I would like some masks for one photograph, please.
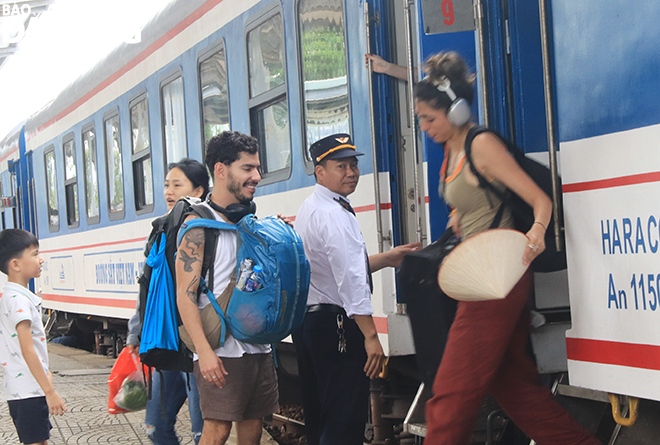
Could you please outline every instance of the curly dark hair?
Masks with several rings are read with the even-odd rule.
[[[253,154],[258,153],[258,142],[255,137],[238,132],[225,131],[214,136],[208,141],[205,162],[211,174],[213,174],[215,165],[220,162],[228,166],[240,158],[242,152]]]
[[[436,82],[446,77],[451,83],[451,88],[457,97],[466,99],[471,106],[474,99],[474,86],[476,78],[475,74],[471,71],[464,59],[457,52],[440,52],[430,57],[426,62],[424,68],[424,72],[428,74],[424,79],[417,84],[415,88],[415,99],[427,103],[434,108],[446,111],[453,102],[445,92],[438,90]]]

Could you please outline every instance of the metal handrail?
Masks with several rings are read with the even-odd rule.
[[[549,167],[552,173],[552,189],[555,242],[557,251],[563,250],[563,236],[559,222],[560,209],[559,206],[561,190],[559,186],[557,154],[557,146],[555,136],[555,126],[553,109],[552,81],[549,42],[549,37],[547,19],[547,0],[539,0],[539,4],[541,35],[543,67],[544,93],[548,143],[549,159]]]
[[[373,61],[368,59],[369,74],[368,85],[370,120],[370,131],[372,147],[372,153],[373,175],[374,179],[376,216],[378,248],[379,253],[383,253],[383,228],[381,210],[380,185],[377,156],[377,147],[375,139],[374,109],[373,100]],[[370,39],[370,28],[369,5],[365,2],[365,19],[367,52],[371,54]]]
[[[416,241],[421,242],[425,239],[422,229],[421,212],[420,207],[425,204],[421,202],[421,190],[419,176],[419,171],[420,160],[418,144],[418,129],[416,123],[413,103],[414,99],[414,61],[412,49],[412,35],[411,37],[412,27],[410,13],[410,7],[415,5],[413,0],[403,0],[404,8],[404,21],[408,27],[406,34],[405,32],[406,40],[407,66],[407,83],[409,96],[411,103],[409,107],[411,128],[412,135],[411,140],[412,149],[416,165],[414,169],[414,208],[416,220]]]
[[[477,26],[477,36],[479,51],[479,71],[481,79],[481,104],[483,119],[483,125],[489,126],[488,96],[487,79],[487,74],[486,65],[487,67],[486,52],[485,37],[483,29],[484,25],[483,7],[482,0],[477,0],[474,5],[474,13]]]

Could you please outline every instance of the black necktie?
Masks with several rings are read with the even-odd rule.
[[[373,293],[373,284],[372,275],[370,267],[368,255],[365,250],[365,255],[367,274],[367,279],[371,293]],[[355,216],[355,212],[349,202],[343,198],[339,197],[333,199],[338,202],[344,209],[348,211]]]
[[[338,198],[334,198],[344,209],[348,211],[355,216],[355,213],[352,207],[348,201],[340,197]]]

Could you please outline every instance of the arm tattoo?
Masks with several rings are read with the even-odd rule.
[[[178,256],[184,264],[184,272],[192,272],[192,264],[200,261],[203,256],[203,247],[205,236],[203,229],[193,229],[185,234],[183,240],[185,248],[190,251],[190,254],[183,249],[179,249],[179,253]]]
[[[186,233],[183,240],[185,243],[185,247],[190,250],[191,254],[200,257],[200,253],[203,257],[203,250],[199,249],[203,246],[205,239],[205,234],[203,229],[193,229]]]
[[[192,267],[192,263],[199,262],[199,258],[189,256],[187,252],[184,250],[180,250],[178,253],[178,257],[184,264],[184,271],[189,273],[193,271]]]
[[[196,304],[197,302],[197,293],[196,286],[197,288],[198,277],[194,277],[189,284],[186,290],[186,294],[191,301]]]

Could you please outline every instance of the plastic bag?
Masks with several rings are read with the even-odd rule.
[[[115,404],[120,408],[129,411],[138,411],[146,408],[147,400],[147,392],[142,371],[135,371],[125,378],[117,394],[114,399]]]
[[[120,353],[112,369],[108,382],[109,389],[108,406],[108,412],[111,414],[119,414],[129,412],[116,404],[115,399],[122,387],[125,380],[134,373],[138,374],[143,385],[142,374],[142,366],[138,357],[132,354],[129,349],[125,347]]]

